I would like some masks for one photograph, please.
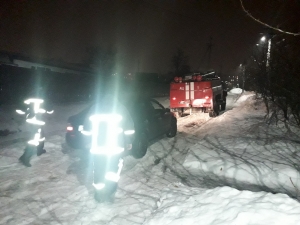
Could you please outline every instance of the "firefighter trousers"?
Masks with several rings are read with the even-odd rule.
[[[108,197],[112,195],[116,192],[118,185],[118,180],[112,179],[107,175],[112,174],[116,174],[119,170],[120,160],[122,160],[121,155],[121,154],[111,156],[94,154],[92,157],[93,157],[93,165],[94,169],[93,173],[94,179],[94,184],[103,184],[103,189],[99,190],[96,190],[96,192],[101,193],[107,196],[102,196],[104,197]]]
[[[37,146],[33,145],[27,143],[26,148],[25,146],[24,152],[20,158],[19,157],[19,161],[23,163],[25,166],[30,167],[31,167],[30,161],[31,157],[35,154],[35,150],[38,157],[39,156],[47,151],[44,150],[44,141],[40,141],[38,145]],[[31,132],[31,136],[33,140],[35,133],[35,132]],[[42,137],[44,137],[44,134],[42,129],[41,135],[42,133]]]

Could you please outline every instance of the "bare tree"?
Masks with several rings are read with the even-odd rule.
[[[300,76],[300,41],[298,38],[291,36],[288,38],[283,39],[283,35],[279,35],[273,38],[273,43],[270,62],[267,67],[266,62],[266,49],[262,48],[257,50],[251,59],[246,71],[248,79],[247,81],[250,86],[250,88],[260,95],[264,100],[267,110],[267,118],[271,119],[275,117],[278,121],[278,114],[282,114],[284,121],[290,121],[291,115],[293,115],[294,121],[300,127],[300,92],[299,88]]]

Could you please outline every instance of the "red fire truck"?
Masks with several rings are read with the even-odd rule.
[[[186,75],[183,77],[175,77],[173,82],[170,85],[170,109],[179,117],[186,113],[191,114],[194,112],[208,112],[210,117],[214,117],[219,115],[220,110],[225,110],[226,104],[226,99],[227,93],[220,78],[214,72],[204,74],[196,73]]]

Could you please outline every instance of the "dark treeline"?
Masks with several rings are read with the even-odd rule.
[[[7,65],[0,65],[0,79],[1,103],[16,103],[23,100],[31,95],[37,88],[42,88],[45,98],[46,98],[54,102],[59,102],[74,101],[87,100],[91,91],[91,85],[93,80],[92,76],[83,76],[75,74],[62,73],[54,72],[49,70],[41,69],[30,69],[18,67]]]
[[[263,99],[267,108],[267,113],[270,118],[278,118],[278,113],[282,113],[282,114],[287,122],[292,115],[296,122],[300,127],[300,90],[299,86],[300,82],[300,41],[298,37],[277,34],[268,37],[267,41],[258,46],[250,60],[248,60],[245,72],[246,78],[245,89],[252,90],[259,94]],[[269,46],[268,44],[268,40],[271,40]]]
[[[61,73],[43,69],[31,69],[12,66],[2,64],[4,65],[0,65],[0,104],[15,104],[21,102],[38,88],[42,88],[44,96],[48,101],[60,103],[67,102],[89,101],[94,99],[101,87],[101,83],[105,83],[109,79],[119,83],[120,90],[125,93],[130,92],[135,94],[153,97],[166,96],[168,93],[168,84],[161,82],[145,80],[127,80],[126,78],[114,77],[102,77],[100,78],[95,75],[83,75],[67,73]]]

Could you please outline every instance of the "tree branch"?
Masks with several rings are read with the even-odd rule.
[[[252,15],[249,11],[245,9],[244,5],[242,0],[240,0],[241,6],[243,10],[247,15],[248,16],[257,22],[269,28],[280,32],[283,33],[296,36],[300,35],[300,32],[296,33],[285,31],[278,28],[272,26],[261,21],[253,16]]]

